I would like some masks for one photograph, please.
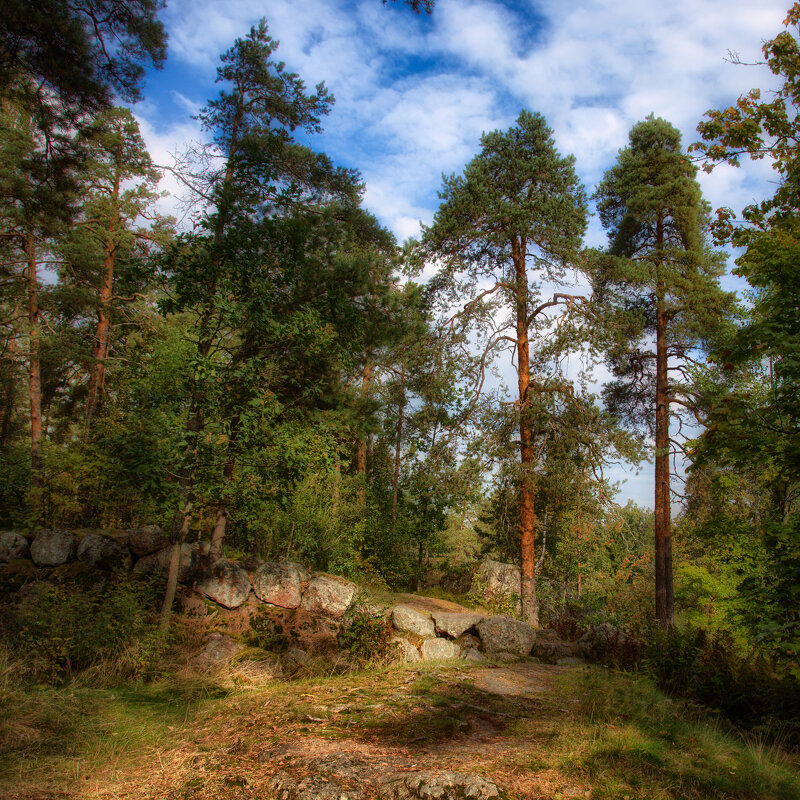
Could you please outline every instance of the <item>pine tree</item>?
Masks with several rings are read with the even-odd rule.
[[[595,195],[601,220],[610,237],[608,251],[596,258],[593,279],[596,302],[605,306],[612,333],[607,362],[616,379],[605,387],[606,402],[612,411],[634,425],[646,427],[655,438],[655,616],[664,627],[673,622],[672,542],[670,472],[671,449],[682,444],[670,434],[670,416],[673,406],[694,410],[695,396],[685,371],[705,342],[720,327],[732,305],[732,296],[722,291],[718,281],[724,270],[722,256],[708,247],[709,211],[695,178],[696,169],[681,150],[679,132],[665,120],[651,116],[631,129],[628,147],[620,151],[616,165],[607,172]]]
[[[472,323],[491,333],[482,337],[483,352],[477,372],[482,376],[488,358],[504,350],[515,353],[518,382],[517,407],[521,474],[519,493],[524,616],[535,625],[538,620],[535,583],[534,508],[536,452],[530,418],[533,399],[541,392],[561,390],[565,385],[531,369],[538,337],[544,337],[553,324],[547,311],[575,300],[564,295],[545,296],[544,284],[562,278],[567,265],[575,262],[586,223],[586,199],[574,171],[572,157],[560,157],[543,117],[523,110],[515,126],[505,132],[496,131],[482,136],[482,151],[466,166],[463,175],[446,177],[440,195],[443,201],[431,227],[425,230],[423,242],[430,257],[441,260],[443,267],[434,281],[446,303],[466,303],[453,322]]]

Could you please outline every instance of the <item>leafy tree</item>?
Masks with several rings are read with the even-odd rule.
[[[610,410],[634,425],[643,427],[655,437],[655,501],[656,617],[664,627],[672,624],[674,611],[672,568],[670,465],[671,449],[683,447],[678,436],[670,435],[670,417],[674,406],[696,411],[696,397],[688,370],[696,362],[696,354],[719,329],[732,305],[732,297],[720,289],[718,280],[723,271],[722,257],[708,248],[709,213],[695,178],[696,169],[681,151],[679,132],[666,121],[651,116],[631,129],[628,147],[620,151],[616,165],[606,173],[595,194],[601,221],[610,238],[607,252],[594,258],[593,282],[596,301],[605,306],[614,335],[608,345],[608,364],[615,378],[603,391]]]
[[[563,383],[532,373],[532,348],[550,332],[553,324],[547,312],[574,299],[564,295],[545,296],[544,284],[562,278],[567,264],[575,262],[586,223],[586,199],[573,169],[573,159],[559,156],[544,117],[523,110],[514,126],[506,132],[497,131],[483,135],[481,152],[466,167],[462,176],[446,176],[441,194],[442,202],[431,227],[424,231],[423,244],[431,258],[440,259],[442,266],[434,281],[445,303],[466,302],[463,311],[453,317],[452,324],[483,329],[481,375],[488,359],[502,351],[515,351],[518,380],[517,408],[520,443],[520,520],[524,615],[536,624],[534,470],[537,459],[530,417],[533,402],[540,393],[560,390]]]

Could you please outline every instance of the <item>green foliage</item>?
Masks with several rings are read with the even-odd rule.
[[[155,625],[155,610],[159,589],[155,584],[128,576],[119,576],[112,579],[85,579],[74,584],[39,582],[9,602],[4,610],[4,623],[0,637],[4,645],[24,657],[26,677],[31,680],[58,684],[69,680],[79,673],[93,667],[105,678],[138,680],[152,675],[166,642]]]
[[[391,639],[394,633],[391,623],[385,613],[372,610],[362,597],[356,601],[346,613],[342,623],[342,631],[339,638],[341,645],[349,651],[351,659],[360,666],[385,662],[392,654]]]
[[[293,643],[291,635],[287,633],[280,621],[271,616],[268,609],[261,605],[256,611],[251,613],[249,619],[250,629],[246,635],[246,640],[249,645],[270,652],[279,653],[289,648]]]

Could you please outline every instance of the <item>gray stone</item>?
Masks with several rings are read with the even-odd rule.
[[[18,559],[24,559],[28,557],[30,553],[30,547],[27,539],[20,534],[14,531],[5,531],[0,534],[0,562],[7,562]]]
[[[483,663],[487,662],[487,658],[476,648],[467,648],[462,652],[461,657],[462,660],[478,663]]]
[[[439,636],[447,636],[451,638],[456,639],[475,626],[481,621],[487,617],[483,614],[468,612],[453,612],[433,611],[432,617],[435,624],[436,632]]]
[[[459,645],[464,649],[479,649],[481,645],[480,639],[477,636],[469,634],[465,634],[457,639]]]
[[[420,654],[416,647],[409,641],[401,637],[393,637],[390,641],[390,646],[394,647],[396,654],[395,661],[402,663],[414,663],[420,661]]]
[[[479,623],[476,627],[485,652],[490,653],[512,653],[518,655],[528,655],[533,647],[536,637],[536,631],[525,623],[507,616],[495,616],[486,619]]]
[[[30,547],[31,557],[35,564],[39,566],[57,566],[65,563],[74,557],[76,546],[73,536],[67,530],[53,529],[43,529],[37,533]]]
[[[242,605],[248,598],[250,591],[250,582],[247,573],[238,565],[224,558],[218,560],[205,572],[196,585],[196,589],[210,599],[228,609],[235,609]]]
[[[591,661],[602,661],[606,659],[613,659],[618,652],[628,646],[630,639],[625,633],[610,623],[606,622],[589,629],[575,644],[575,654],[583,657]]]
[[[113,539],[94,533],[88,533],[81,538],[77,550],[77,556],[78,560],[96,569],[111,571],[121,571],[130,569],[131,563],[131,556],[127,548]]]
[[[277,772],[266,785],[269,792],[269,798],[277,800],[364,800],[364,794],[358,789],[346,789],[335,779],[323,777],[317,774],[295,777],[285,772]]]
[[[554,630],[545,629],[537,632],[536,641],[531,654],[545,661],[554,662],[559,659],[573,656],[575,653],[575,644],[561,640]]]
[[[204,558],[203,550],[207,549],[199,546],[208,544],[196,542],[192,544],[182,543],[181,549],[178,580],[182,583],[190,582],[196,574]],[[168,574],[172,550],[172,545],[139,559],[134,566],[134,572],[166,578]]]
[[[432,621],[422,613],[412,608],[402,605],[397,605],[392,609],[391,616],[392,624],[394,628],[402,632],[408,632],[424,638],[432,638],[436,636],[436,632]]]
[[[426,771],[410,773],[396,773],[384,779],[379,794],[380,800],[455,800],[459,798],[466,800],[491,800],[501,797],[500,789],[492,782],[479,776],[447,771]]]
[[[433,660],[458,658],[461,653],[461,648],[456,644],[450,640],[438,638],[424,640],[420,648],[420,652],[422,660]]]
[[[488,603],[511,602],[516,613],[521,613],[521,576],[520,569],[514,565],[498,562],[487,558],[482,561],[474,574],[471,591],[480,596]]]
[[[304,578],[302,568],[297,565],[289,563],[266,563],[259,566],[253,576],[253,589],[255,594],[260,600],[282,608],[293,609],[299,607],[302,599],[301,590],[301,585]]]
[[[311,613],[316,613],[335,618],[340,618],[351,604],[356,594],[357,588],[353,583],[342,578],[323,574],[316,574],[310,581],[303,595],[301,606]]]
[[[244,645],[235,641],[231,637],[216,633],[212,633],[202,651],[191,660],[192,666],[199,671],[204,672],[217,671],[223,667],[238,653],[244,649]]]
[[[131,551],[135,556],[140,557],[147,555],[166,548],[169,544],[169,538],[159,526],[153,525],[149,525],[128,530],[128,545]]]

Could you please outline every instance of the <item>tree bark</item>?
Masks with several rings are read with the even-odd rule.
[[[667,336],[667,321],[664,309],[663,286],[657,287],[656,353],[655,457],[655,608],[657,621],[665,628],[672,626],[674,614],[672,570],[671,513],[669,447],[669,410]]]
[[[224,546],[228,517],[228,507],[227,500],[223,497],[218,503],[216,520],[212,534],[209,555],[209,562],[213,563],[223,557]],[[236,445],[238,437],[239,418],[238,415],[232,419],[228,444],[228,458],[223,469],[223,478],[226,486],[230,483],[233,477],[236,461]]]
[[[365,438],[359,437],[356,450],[356,459],[357,473],[360,479],[357,494],[358,505],[363,508],[366,504],[367,460],[367,442]],[[362,400],[366,400],[369,396],[371,391],[371,384],[373,367],[371,363],[367,362],[364,368],[362,376],[361,393]]]
[[[90,427],[93,416],[101,406],[104,393],[107,361],[110,347],[111,325],[111,310],[114,280],[116,246],[115,236],[119,223],[119,200],[120,186],[119,169],[115,174],[112,199],[113,210],[106,235],[104,248],[103,281],[100,292],[100,304],[98,312],[98,323],[96,327],[93,348],[93,366],[88,388],[86,414],[86,429]]]
[[[398,417],[396,429],[396,438],[393,483],[392,512],[392,519],[396,522],[399,494],[399,485],[401,462],[401,455],[402,437],[404,421],[404,412],[406,403],[405,382],[405,359],[403,359],[401,366],[401,396],[398,409]]]
[[[41,395],[40,350],[40,312],[38,302],[38,286],[36,242],[33,233],[29,231],[25,236],[25,246],[27,267],[29,341],[29,390],[31,429],[31,452],[32,486],[35,494],[40,495],[44,486],[43,465],[41,451],[41,443],[43,435]],[[34,502],[38,504],[43,499],[39,496]]]
[[[527,418],[530,404],[530,362],[528,324],[528,291],[524,241],[515,238],[513,245],[513,257],[516,276],[516,330],[517,336],[520,448],[521,471],[520,492],[521,566],[521,595],[523,620],[538,628],[538,604],[536,594],[534,479],[532,472],[535,461],[535,452],[531,427]]]

